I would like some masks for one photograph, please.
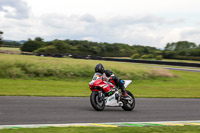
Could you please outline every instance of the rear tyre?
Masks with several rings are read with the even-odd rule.
[[[93,91],[90,96],[90,101],[92,106],[95,110],[100,111],[104,110],[105,106],[105,102],[104,95],[103,93],[101,97],[99,94],[99,92],[95,91]]]
[[[130,99],[131,100],[122,100],[123,104],[122,108],[126,111],[132,111],[134,109],[135,105],[135,99],[133,95],[130,91],[126,90],[127,93]]]

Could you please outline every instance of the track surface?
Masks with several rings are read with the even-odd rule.
[[[107,108],[101,112],[94,111],[90,104],[89,97],[36,97],[0,96],[0,125],[17,124],[41,124],[72,123],[80,123],[103,122],[125,122],[164,121],[170,121],[193,120],[200,120],[200,99],[179,99],[171,98],[173,99],[161,98],[136,98],[136,106],[134,110],[129,112],[123,110],[119,107]]]
[[[200,70],[199,69],[187,68],[181,68],[169,67],[155,66],[148,66],[148,67],[161,68],[172,70],[176,70],[185,71],[200,72]]]

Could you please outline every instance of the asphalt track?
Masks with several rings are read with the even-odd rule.
[[[199,69],[187,68],[180,68],[168,67],[154,66],[148,66],[148,67],[161,68],[172,70],[176,70],[185,71],[200,72],[200,70]]]
[[[103,112],[94,111],[90,104],[89,97],[42,97],[10,96],[0,96],[0,125],[31,124],[53,124],[60,123],[58,124],[67,123],[81,123],[114,122],[129,122],[168,121],[194,120],[200,120],[200,99],[194,99],[158,98],[136,98],[136,108],[132,111],[125,111],[121,108],[117,107],[107,107]]]

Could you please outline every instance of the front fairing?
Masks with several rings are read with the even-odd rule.
[[[97,91],[102,90],[106,93],[110,91],[112,87],[113,89],[114,87],[115,86],[111,83],[106,81],[104,81],[103,75],[100,73],[95,73],[92,80],[89,84],[89,86],[92,92],[93,91]]]
[[[100,73],[95,73],[93,77],[91,82],[89,82],[89,86],[92,92],[93,91],[100,91],[95,87],[102,82],[103,82],[102,78],[102,74]]]

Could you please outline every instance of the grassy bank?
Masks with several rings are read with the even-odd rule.
[[[38,57],[34,56],[0,54],[0,95],[23,96],[90,96],[90,91],[88,85],[94,73],[94,66],[99,62],[103,63],[105,67],[114,71],[120,78],[125,79],[132,79],[133,82],[127,89],[133,92],[136,97],[161,97],[196,98],[200,98],[200,74],[196,72],[175,71],[171,71],[163,69],[157,68],[150,68],[143,64],[125,63],[114,62],[104,61],[84,60],[65,58]]]
[[[77,78],[79,79],[90,78],[92,77],[94,73],[94,69],[95,65],[101,62],[104,66],[105,68],[110,69],[120,77],[124,79],[134,79],[132,80],[140,79],[144,79],[160,77],[174,77],[173,73],[169,71],[164,69],[154,68],[145,67],[145,66],[141,64],[127,63],[114,62],[104,61],[84,60],[67,58],[62,58],[42,57],[32,56],[18,55],[14,55],[0,54],[0,78],[13,78],[30,79],[43,78],[60,79],[70,79]]]
[[[0,133],[92,133],[114,133],[133,133],[131,132],[138,133],[174,133],[172,132],[179,133],[199,133],[200,129],[200,126],[166,126],[162,127],[120,127],[114,128],[106,127],[108,128],[94,127],[77,127],[57,128],[53,127],[45,128],[34,128],[28,129],[30,128],[22,129],[4,129],[0,130]]]

